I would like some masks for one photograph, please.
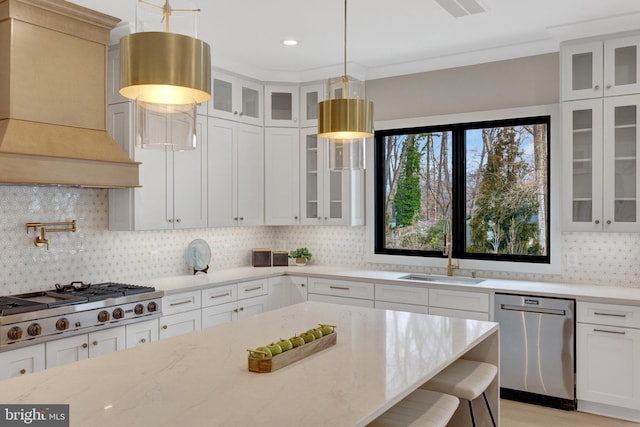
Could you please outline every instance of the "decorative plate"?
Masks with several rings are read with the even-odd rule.
[[[188,245],[187,252],[187,261],[190,266],[196,271],[205,271],[208,267],[211,260],[211,252],[210,248],[208,244],[205,240],[199,239],[195,239]]]

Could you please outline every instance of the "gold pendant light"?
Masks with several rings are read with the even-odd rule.
[[[355,79],[347,75],[347,0],[344,0],[344,65],[342,77],[329,79],[327,86],[328,95],[326,100],[319,103],[319,120],[318,137],[329,138],[330,152],[330,169],[337,170],[343,170],[364,169],[364,139],[373,136],[373,103],[364,98],[364,82]]]
[[[211,97],[211,62],[209,45],[203,41],[186,35],[169,32],[169,21],[172,13],[185,11],[196,12],[200,9],[172,9],[168,0],[161,6],[141,0],[137,2],[163,10],[162,17],[165,27],[165,32],[138,32],[123,37],[120,42],[120,94],[137,102],[137,131],[136,140],[138,145],[145,148],[157,148],[178,151],[195,148],[195,125],[197,104],[208,101]]]

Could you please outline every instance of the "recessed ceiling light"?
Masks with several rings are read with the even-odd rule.
[[[287,39],[282,41],[282,44],[286,46],[294,46],[298,44],[298,41],[293,39]]]

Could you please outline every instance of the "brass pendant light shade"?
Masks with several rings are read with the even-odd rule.
[[[189,104],[207,102],[211,97],[211,61],[210,46],[201,40],[180,34],[165,32],[141,32],[124,36],[120,42],[120,94],[128,98],[150,103],[165,104]]]
[[[319,107],[319,119],[318,136],[331,139],[354,139],[365,138],[373,136],[373,103],[365,99],[361,99],[341,98],[342,99],[332,99],[320,102]]]

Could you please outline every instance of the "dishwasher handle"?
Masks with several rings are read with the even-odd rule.
[[[500,307],[501,310],[511,311],[528,312],[542,314],[558,315],[562,316],[566,316],[566,310],[560,309],[547,308],[529,307],[518,305],[505,304],[501,304]]]

